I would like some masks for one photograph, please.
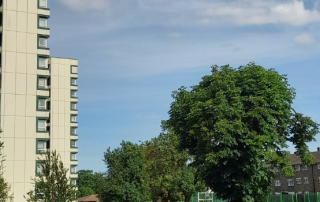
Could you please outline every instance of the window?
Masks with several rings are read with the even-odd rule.
[[[77,86],[77,79],[75,78],[71,78],[71,85],[73,86]]]
[[[296,178],[296,184],[301,184],[301,178]]]
[[[77,74],[78,72],[78,67],[76,66],[71,66],[71,73],[73,74]]]
[[[39,7],[42,8],[47,8],[47,0],[39,0]]]
[[[305,177],[304,180],[304,184],[309,184],[309,182],[308,177]]]
[[[77,135],[77,128],[73,127],[71,129],[71,135]]]
[[[77,123],[77,116],[75,115],[71,115],[71,122],[73,123]]]
[[[71,148],[77,148],[76,142],[78,141],[74,140],[71,140]]]
[[[77,180],[75,179],[71,179],[71,184],[72,186],[76,186],[77,184]]]
[[[71,165],[70,172],[72,174],[76,174],[77,170],[76,172],[76,165]]]
[[[302,165],[302,170],[307,170],[307,165]]]
[[[280,180],[275,180],[275,186],[281,186],[281,184]]]
[[[39,27],[42,28],[47,28],[48,26],[48,18],[44,17],[39,17]]]
[[[38,67],[41,68],[47,68],[46,61],[47,58],[45,57],[39,57],[38,60]]]
[[[37,153],[43,154],[41,153],[46,153],[47,145],[47,140],[37,140]]]
[[[320,164],[317,164],[318,169],[320,169]]]
[[[300,165],[295,165],[295,171],[300,171]]]
[[[75,90],[71,90],[71,98],[77,98],[77,91]]]
[[[288,186],[294,186],[294,180],[292,179],[288,179],[287,182],[288,182]]]
[[[38,110],[46,110],[46,99],[44,98],[38,98]]]
[[[47,87],[47,78],[42,78],[40,77],[38,81],[38,88],[41,89],[46,89]]]
[[[37,176],[42,175],[43,175],[43,162],[41,161],[37,161],[36,164],[36,174]]]
[[[47,42],[48,38],[39,36],[39,48],[47,48]]]
[[[46,131],[46,120],[38,119],[38,131]]]
[[[71,161],[77,161],[76,154],[77,153],[71,153]]]
[[[71,105],[71,110],[76,111],[77,109],[77,103],[72,102]]]

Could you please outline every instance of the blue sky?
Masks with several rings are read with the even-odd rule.
[[[287,74],[291,85],[297,90],[297,97],[293,107],[320,123],[320,56],[320,1],[276,0],[107,0],[50,0],[49,4],[51,11],[50,21],[51,35],[49,42],[52,56],[59,56],[79,59],[79,137],[78,148],[79,169],[87,169],[104,172],[106,168],[102,160],[105,149],[118,147],[122,140],[135,142],[148,140],[160,133],[160,121],[168,118],[168,110],[172,101],[171,92],[182,86],[191,86],[197,84],[203,76],[210,73],[210,65],[222,65],[229,64],[235,68],[253,61],[267,68],[274,68],[282,74]],[[317,149],[320,143],[309,143],[311,152]]]

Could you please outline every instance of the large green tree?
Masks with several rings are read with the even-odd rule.
[[[93,173],[93,171],[91,170],[79,170],[78,173],[77,188],[78,186],[77,196],[80,197],[86,196],[94,194],[97,194],[101,186],[105,183],[105,179],[103,173]]]
[[[196,192],[204,189],[204,184],[197,178],[196,169],[187,165],[187,163],[189,156],[187,151],[178,151],[178,138],[173,132],[166,127],[166,122],[162,123],[163,132],[157,137],[145,142],[144,146],[145,166],[151,194],[153,201],[157,201],[159,198],[165,201],[180,201],[184,200],[189,202],[191,195]]]
[[[40,200],[44,202],[70,202],[76,200],[76,188],[71,184],[69,179],[67,176],[68,169],[64,167],[63,163],[60,156],[56,151],[52,151],[47,153],[41,161],[40,166],[38,173],[39,176],[33,179],[35,187],[35,191],[31,189],[24,198],[29,202],[36,202]]]
[[[274,172],[270,168],[280,166],[287,177],[294,174],[293,167],[287,166],[288,160],[287,152],[283,152],[290,141],[296,147],[297,153],[301,158],[302,162],[309,165],[313,162],[312,156],[308,154],[307,142],[313,141],[315,136],[319,131],[319,125],[301,113],[297,113],[291,106],[296,95],[295,90],[291,88],[285,75],[281,75],[273,69],[266,69],[253,63],[249,64],[235,69],[228,66],[213,66],[211,75],[204,76],[201,82],[190,89],[183,87],[173,93],[174,100],[169,111],[170,118],[168,124],[179,138],[181,148],[189,150],[190,154],[194,156],[194,164],[198,165],[201,169],[202,176],[208,186],[220,197],[228,201],[234,202],[247,201],[245,202],[263,201],[270,192]]]
[[[146,173],[145,174],[144,164],[143,147],[140,145],[134,144],[130,142],[124,142],[123,140],[120,147],[113,150],[109,149],[105,152],[104,157],[104,161],[107,166],[107,171],[106,182],[104,188],[98,194],[99,198],[104,202],[143,202],[150,201],[150,193],[145,179]]]

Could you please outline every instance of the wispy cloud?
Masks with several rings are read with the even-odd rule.
[[[294,38],[294,42],[299,45],[308,45],[313,43],[314,41],[311,35],[307,33],[303,33],[299,35]]]
[[[95,10],[111,16],[117,16],[116,21],[121,23],[140,24],[153,24],[180,25],[211,25],[225,23],[240,25],[287,24],[297,26],[320,21],[320,12],[316,3],[312,9],[306,9],[303,1],[299,0],[286,0],[282,1],[272,0],[236,0],[232,1],[220,0],[215,1],[205,0],[116,0],[60,0],[60,2],[78,11]]]

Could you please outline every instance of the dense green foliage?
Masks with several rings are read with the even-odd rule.
[[[3,170],[2,167],[4,160],[4,158],[2,152],[4,145],[4,143],[2,142],[0,142],[0,202],[5,202],[9,200],[12,201],[13,199],[13,195],[10,195],[9,193],[11,189],[11,188],[7,181],[4,179],[2,171]],[[1,130],[0,133],[2,132]]]
[[[102,202],[107,202],[141,202],[150,201],[149,194],[149,189],[145,180],[146,174],[144,168],[143,146],[139,145],[128,142],[123,141],[120,148],[117,148],[113,150],[108,149],[104,155],[104,160],[107,166],[107,171],[106,182],[104,187],[98,195]]]
[[[90,195],[97,194],[101,186],[103,186],[104,182],[105,182],[104,178],[103,173],[93,173],[93,171],[91,170],[79,170],[78,173],[77,188],[78,186],[77,196],[78,198]]]
[[[70,181],[67,177],[68,168],[67,170],[60,159],[60,155],[54,151],[45,155],[45,159],[42,160],[41,167],[42,172],[37,174],[39,174],[39,176],[33,179],[36,191],[32,190],[26,194],[28,195],[23,197],[29,202],[35,202],[40,200],[44,202],[49,202],[58,201],[68,202],[76,200],[76,194],[75,187],[71,185]]]
[[[235,69],[228,66],[212,66],[212,75],[204,76],[198,85],[192,86],[190,90],[184,87],[173,93],[174,101],[169,112],[170,118],[168,122],[169,126],[179,138],[181,149],[188,149],[189,153],[194,156],[192,164],[197,165],[201,170],[202,176],[208,186],[220,197],[228,201],[237,202],[244,201],[249,202],[265,200],[265,196],[270,192],[274,172],[270,168],[280,165],[286,176],[293,176],[293,168],[287,165],[289,160],[284,150],[287,146],[287,142],[294,144],[303,163],[310,165],[313,161],[312,156],[308,154],[308,148],[306,143],[314,140],[315,135],[319,132],[318,125],[309,118],[295,112],[291,106],[296,95],[294,89],[290,88],[285,75],[280,75],[273,69],[267,70],[251,62],[246,66]]]
[[[181,200],[189,201],[191,195],[197,191],[203,191],[205,188],[201,180],[197,180],[196,169],[192,167],[187,167],[188,155],[187,151],[178,152],[178,139],[176,135],[169,130],[162,133],[157,137],[152,139],[151,141],[147,141],[144,146],[145,166],[150,189],[150,193],[153,201],[156,201],[160,198],[166,201],[183,201]],[[166,126],[164,122],[162,126]]]

